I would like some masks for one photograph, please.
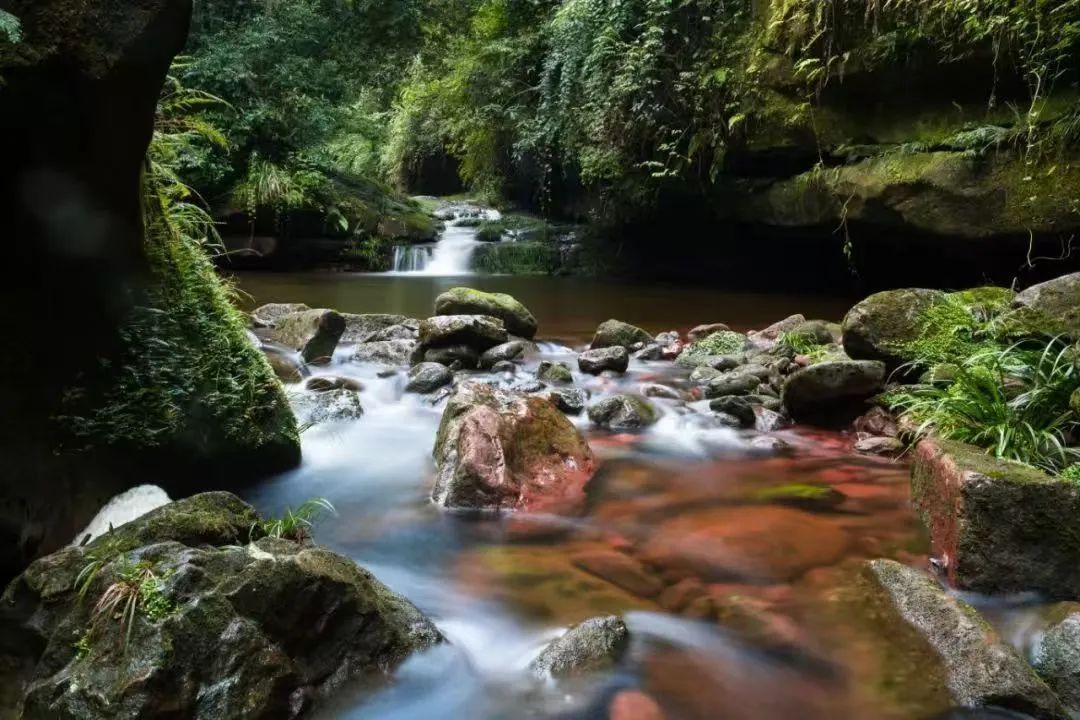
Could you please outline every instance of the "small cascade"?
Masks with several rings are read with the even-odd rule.
[[[501,216],[498,211],[465,204],[454,204],[442,208],[436,215],[447,224],[436,243],[406,246],[394,246],[393,272],[435,276],[472,275],[471,265],[473,253],[480,243],[476,238],[478,230],[470,224],[461,224],[464,219],[498,220]]]

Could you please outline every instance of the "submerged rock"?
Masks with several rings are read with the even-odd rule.
[[[298,351],[306,362],[324,361],[330,359],[345,329],[345,319],[335,310],[310,310],[282,315],[277,320],[270,333],[270,340]]]
[[[847,408],[881,391],[885,381],[885,364],[874,361],[836,361],[820,363],[800,370],[789,376],[784,384],[781,398],[784,406],[794,419],[812,418]]]
[[[305,374],[305,366],[294,354],[263,346],[263,353],[278,379],[285,383],[298,383],[303,381]]]
[[[335,376],[317,376],[308,379],[304,386],[308,390],[314,392],[326,392],[336,390],[350,390],[356,392],[363,390],[363,385],[358,381],[351,378]]]
[[[435,313],[440,316],[467,315],[478,315],[494,317],[502,320],[507,331],[511,334],[530,339],[535,336],[538,328],[536,319],[526,307],[510,295],[499,293],[489,293],[469,288],[458,287],[450,290],[438,296],[435,302]]]
[[[627,430],[644,428],[655,423],[658,418],[655,410],[645,399],[632,395],[615,395],[600,400],[588,407],[588,417],[595,425],[605,428],[615,430]]]
[[[579,368],[582,372],[594,375],[598,375],[606,370],[610,370],[619,373],[624,373],[629,367],[629,355],[626,349],[620,346],[613,346],[599,349],[588,350],[580,354],[577,359]]]
[[[843,347],[848,356],[856,360],[872,360],[884,362],[889,370],[897,368],[909,359],[904,347],[921,336],[924,313],[933,306],[946,301],[946,293],[937,290],[915,289],[901,289],[881,292],[870,296],[853,307],[843,320]]]
[[[941,672],[954,704],[967,707],[999,706],[1025,713],[1035,718],[1059,720],[1069,716],[1057,698],[1012,647],[1003,642],[991,626],[967,603],[946,593],[936,581],[926,573],[890,560],[876,560],[867,563],[866,573],[888,597],[901,618],[918,632],[936,652],[940,660],[940,668],[925,667],[928,676],[936,671]]]
[[[569,629],[565,634],[548,645],[530,666],[533,673],[540,678],[565,678],[602,670],[612,667],[621,659],[629,647],[630,633],[622,619],[614,616],[589,619]]]
[[[458,388],[445,409],[434,448],[436,475],[433,498],[440,505],[458,508],[488,508],[534,510],[575,510],[584,502],[584,487],[595,472],[595,460],[583,435],[549,400],[536,396],[522,397],[481,383],[467,383]]]
[[[383,679],[412,653],[444,641],[438,631],[418,610],[350,560],[327,550],[280,539],[264,538],[246,546],[249,533],[259,534],[255,510],[225,492],[184,499],[155,510],[82,548],[70,548],[37,561],[9,586],[0,601],[0,635],[9,639],[0,650],[0,684],[21,704],[21,716],[81,720],[197,718],[283,718],[309,711],[348,683]],[[139,599],[130,621],[92,615],[95,602],[111,588],[135,587]],[[86,601],[81,603],[77,577],[94,559],[101,564],[86,584]]]
[[[736,396],[726,396],[710,401],[710,408],[713,412],[726,414],[732,416],[737,420],[740,427],[753,427],[757,419],[754,407],[748,398]]]
[[[444,365],[432,362],[425,362],[412,367],[408,374],[408,381],[406,387],[406,392],[425,394],[433,392],[453,382],[453,372]]]
[[[512,340],[484,351],[479,358],[479,368],[484,369],[491,369],[500,361],[513,361],[522,360],[536,351],[536,344],[526,340]]]
[[[653,338],[649,333],[642,329],[624,322],[612,319],[604,322],[597,328],[589,349],[598,349],[612,347],[622,347],[628,350],[637,349],[653,342]]]

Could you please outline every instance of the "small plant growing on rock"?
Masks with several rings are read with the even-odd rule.
[[[337,514],[334,506],[324,498],[314,498],[303,503],[295,509],[287,508],[283,516],[260,521],[251,527],[251,536],[260,535],[302,542],[310,540],[312,528],[326,516]]]
[[[131,563],[121,555],[115,562],[116,578],[104,591],[97,601],[91,613],[90,626],[77,645],[78,654],[85,656],[88,652],[93,632],[109,621],[116,621],[120,623],[125,651],[129,645],[137,614],[141,612],[149,621],[158,622],[171,615],[175,608],[173,603],[164,592],[163,583],[169,573],[159,574],[154,563],[147,562]],[[81,600],[86,595],[91,584],[108,561],[94,557],[83,569],[75,583]]]

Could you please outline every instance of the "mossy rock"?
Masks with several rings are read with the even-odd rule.
[[[435,299],[435,315],[484,315],[501,319],[510,334],[529,339],[535,336],[538,328],[536,319],[524,305],[508,294],[484,292],[470,288],[458,287],[443,293]]]
[[[623,347],[630,351],[651,343],[655,340],[647,331],[628,323],[612,319],[604,322],[599,325],[590,344],[590,349],[599,349],[613,347]]]
[[[885,362],[890,371],[910,360],[905,349],[920,338],[923,332],[923,318],[929,308],[946,302],[946,294],[940,291],[923,289],[900,289],[881,292],[870,296],[853,307],[847,314],[843,322],[843,347],[848,356],[856,360],[872,360]]]
[[[692,362],[706,362],[708,358],[715,356],[730,356],[743,352],[752,346],[746,335],[734,331],[726,330],[712,333],[706,337],[696,341],[685,348],[679,357],[680,364],[687,366]]]
[[[1072,340],[1080,340],[1080,273],[1073,273],[1031,287],[1017,294],[1013,301],[1014,312],[1005,318],[1011,334],[1045,338],[1062,337]]]

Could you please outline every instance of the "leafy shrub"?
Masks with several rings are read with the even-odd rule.
[[[1055,473],[1080,458],[1080,451],[1070,446],[1080,425],[1080,420],[1070,408],[1069,399],[1079,384],[1074,363],[1075,350],[1061,341],[1054,341],[1040,348],[1030,349],[1019,346],[979,351],[961,363],[953,381],[947,386],[918,386],[889,393],[886,399],[893,409],[904,412],[918,423],[919,434],[932,430],[936,435],[986,448],[998,457],[1017,461]]]

